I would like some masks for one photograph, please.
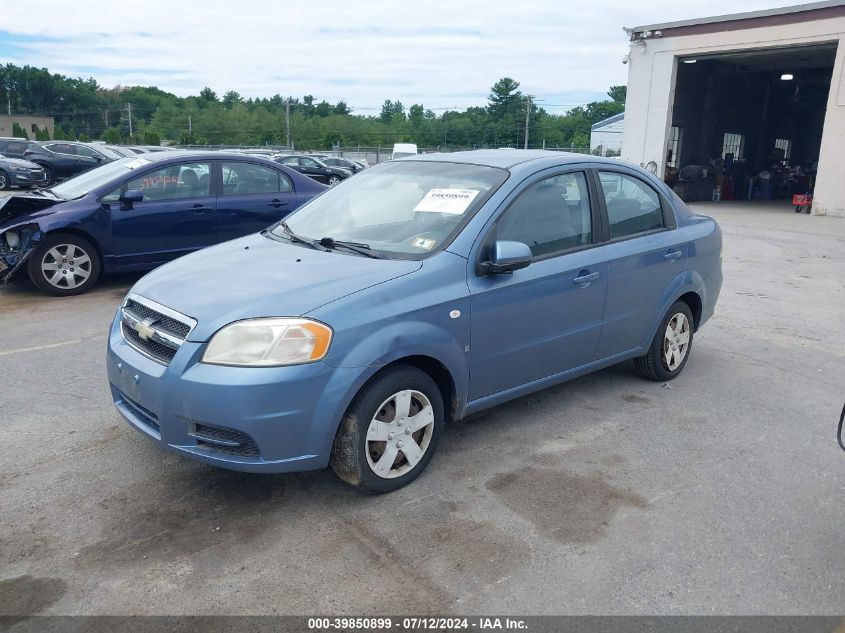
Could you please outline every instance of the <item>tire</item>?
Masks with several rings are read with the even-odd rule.
[[[412,482],[427,466],[437,448],[445,421],[442,396],[438,386],[428,374],[410,366],[398,365],[377,376],[361,389],[342,420],[333,444],[330,461],[331,467],[340,479],[368,494],[379,494],[394,491]],[[415,415],[402,415],[403,411]],[[423,416],[414,422],[417,415]]]
[[[647,353],[634,359],[635,366],[641,375],[652,380],[664,382],[674,379],[680,374],[689,358],[693,343],[693,317],[689,307],[684,301],[679,301],[672,305],[662,321]]]
[[[55,183],[55,172],[50,166],[42,164],[41,165],[45,172],[45,177],[46,179],[43,185],[44,188],[50,187],[51,185]]]
[[[8,174],[1,170],[0,171],[0,190],[7,190],[11,188],[11,180]]]
[[[101,267],[98,253],[91,242],[77,235],[60,233],[47,235],[36,248],[27,263],[27,271],[32,282],[42,291],[53,296],[69,296],[81,294],[88,291],[96,282],[100,275]]]
[[[333,174],[329,176],[328,181],[328,185],[333,187],[340,183],[342,179],[338,176]]]

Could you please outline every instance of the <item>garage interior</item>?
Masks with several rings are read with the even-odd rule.
[[[808,212],[818,164],[825,115],[837,44],[833,43],[762,49],[682,58],[678,60],[672,121],[667,146],[665,180],[684,201],[719,200],[783,200],[785,204]]]

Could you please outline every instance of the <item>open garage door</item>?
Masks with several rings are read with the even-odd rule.
[[[792,201],[793,195],[812,192],[817,172],[826,108],[836,52],[836,43],[740,51],[683,58],[678,60],[671,130],[667,142],[665,179],[687,201],[719,199],[736,200],[755,199]]]

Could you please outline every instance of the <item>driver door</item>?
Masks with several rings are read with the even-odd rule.
[[[142,269],[153,267],[215,243],[217,239],[216,215],[217,201],[212,189],[212,160],[169,164],[134,177],[124,183],[119,192],[111,192],[102,201],[110,203],[111,232],[110,255],[116,266]],[[144,194],[144,199],[131,205],[120,202],[120,195],[128,190],[137,190]]]
[[[607,282],[607,266],[604,248],[599,245],[598,211],[586,172],[578,170],[539,178],[524,188],[497,219],[484,243],[491,244],[496,240],[519,241],[531,247],[533,258],[529,266],[509,274],[479,274],[471,262],[468,278],[471,297],[470,400],[478,399],[587,364],[594,360],[602,326]]]

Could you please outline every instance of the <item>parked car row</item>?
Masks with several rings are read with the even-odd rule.
[[[145,153],[134,157],[118,158],[48,189],[41,189],[0,199],[0,284],[25,269],[33,283],[48,294],[60,296],[79,294],[91,288],[101,273],[143,271],[190,252],[267,228],[324,190],[324,186],[298,172],[262,157],[220,152],[177,152]]]
[[[24,187],[48,187],[53,183],[67,179],[102,164],[126,157],[155,152],[172,151],[176,148],[153,146],[121,146],[99,143],[87,143],[68,141],[47,141],[37,142],[13,138],[1,138],[0,143],[0,154],[5,158],[23,160],[29,164],[20,163],[0,165],[0,189],[7,189],[13,186]],[[368,166],[366,162],[317,154],[298,155],[280,154],[269,150],[257,148],[236,151],[236,153],[251,156],[262,156],[283,164],[324,184],[333,186],[352,175],[361,171]]]

